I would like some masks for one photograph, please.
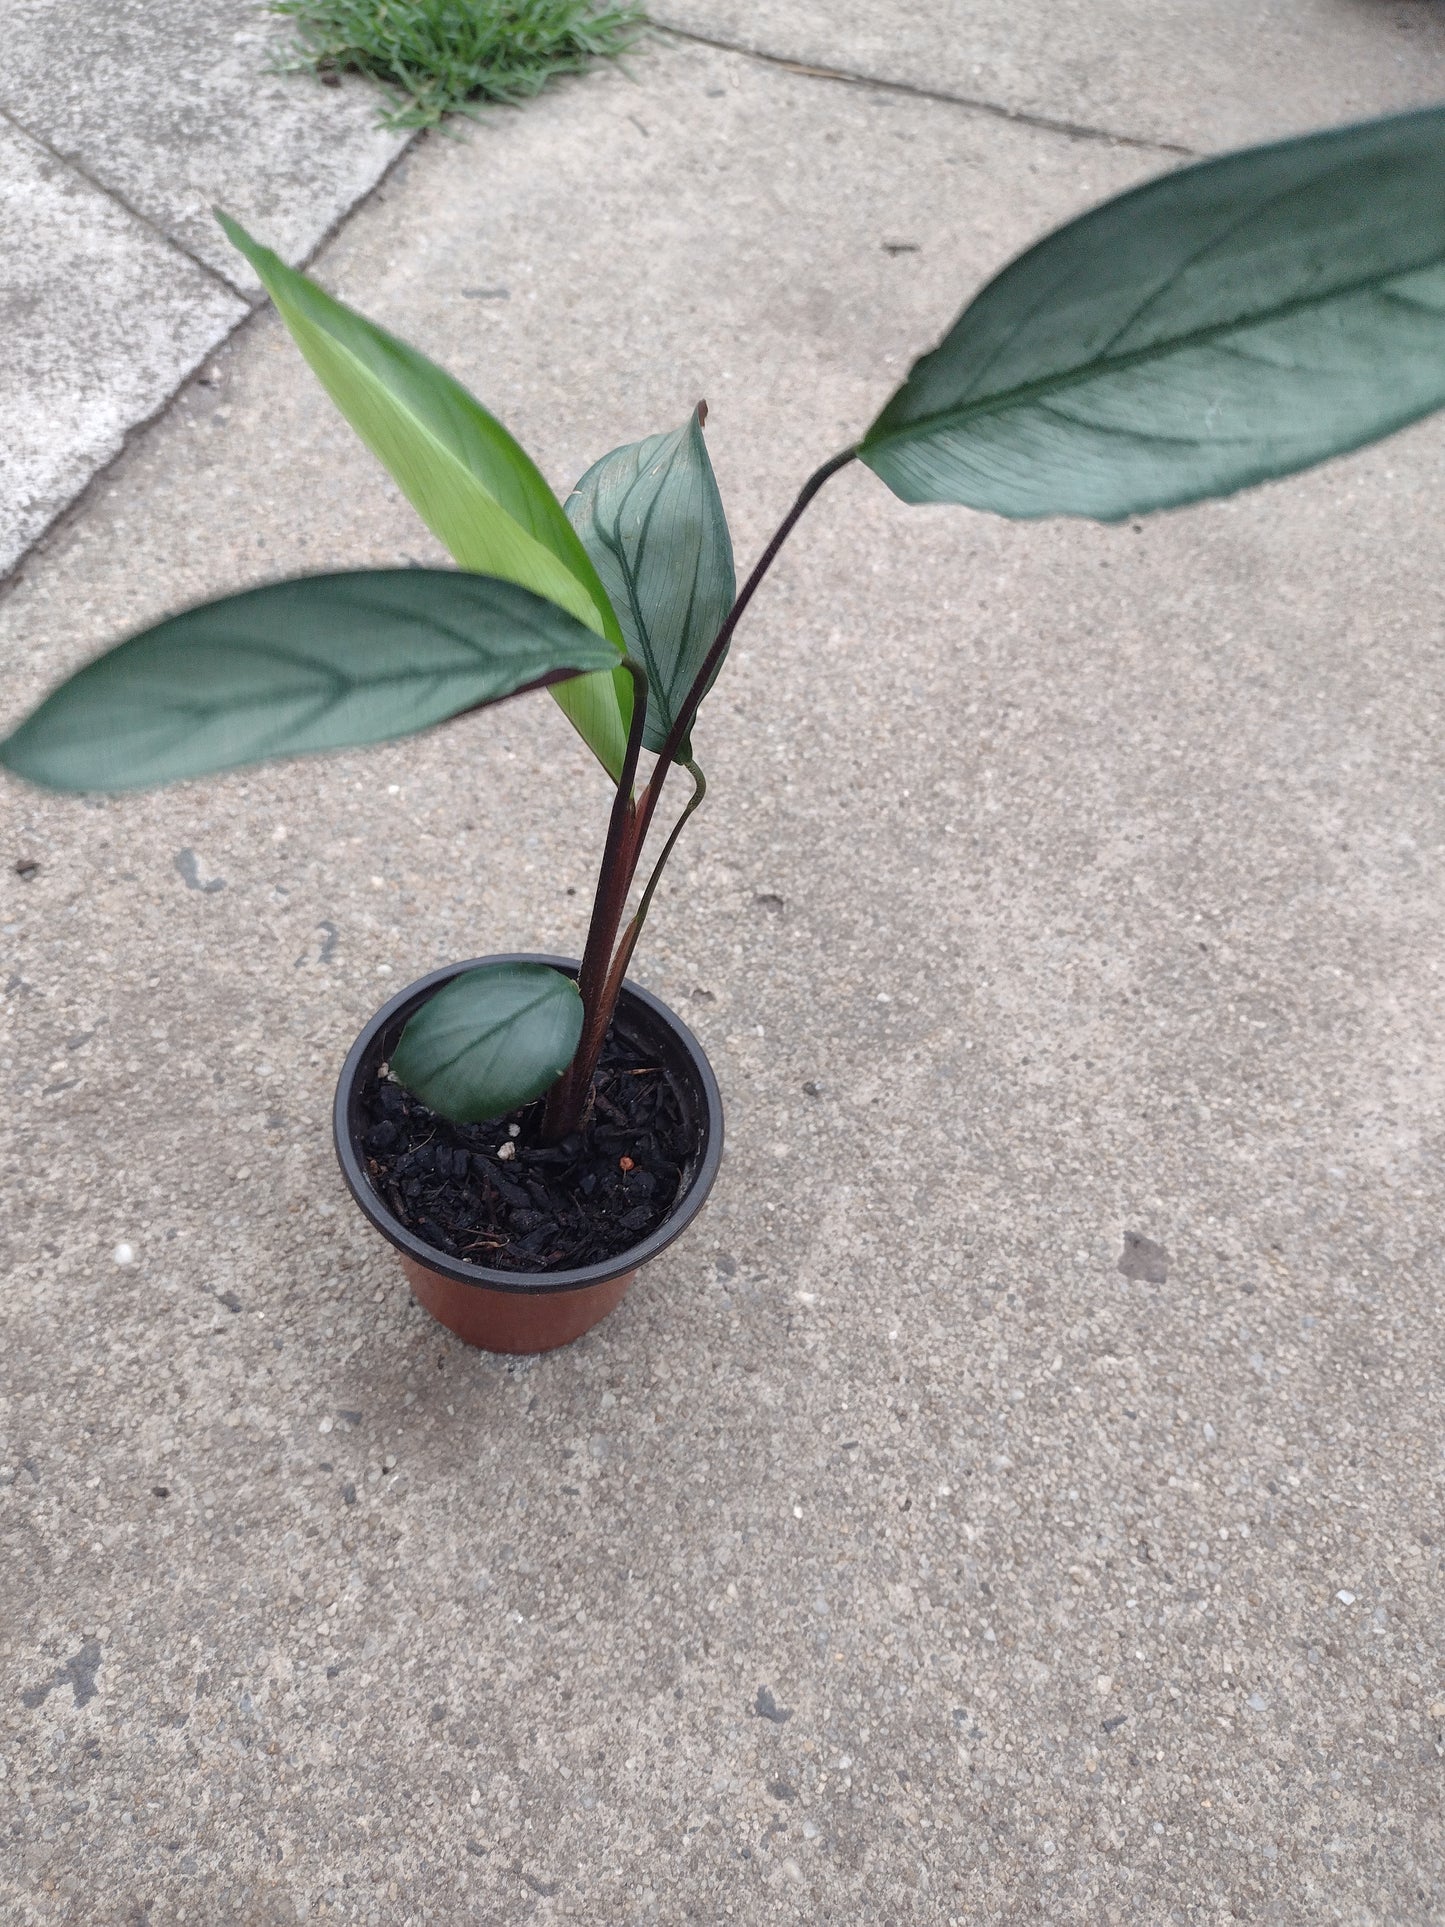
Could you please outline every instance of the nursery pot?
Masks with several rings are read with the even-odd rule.
[[[617,1011],[656,1053],[692,1132],[694,1147],[684,1164],[678,1194],[666,1219],[633,1247],[608,1260],[573,1270],[529,1273],[485,1267],[442,1253],[405,1226],[370,1182],[362,1140],[367,1125],[359,1095],[377,1066],[389,1059],[410,1016],[451,979],[482,964],[540,963],[577,977],[576,961],[544,955],[508,955],[455,964],[432,972],[398,993],[370,1019],[349,1052],[337,1087],[333,1133],[343,1175],[361,1211],[398,1252],[415,1298],[435,1319],[467,1343],[498,1353],[531,1354],[556,1348],[576,1340],[617,1306],[640,1267],[677,1238],[699,1213],[716,1176],[723,1148],[722,1105],[715,1076],[698,1042],[679,1018],[651,993],[627,981],[622,988]]]

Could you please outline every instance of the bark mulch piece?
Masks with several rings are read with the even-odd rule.
[[[637,1245],[666,1218],[676,1197],[684,1165],[697,1149],[676,1092],[656,1053],[621,1020],[613,1020],[598,1068],[592,1114],[581,1132],[548,1146],[538,1141],[544,1098],[498,1120],[463,1126],[442,1119],[390,1078],[373,1071],[361,1091],[363,1151],[371,1184],[403,1225],[443,1254],[490,1268],[536,1273],[577,1268],[611,1259]]]

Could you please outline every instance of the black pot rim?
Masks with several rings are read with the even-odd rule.
[[[544,964],[576,976],[578,960],[538,953],[508,953],[447,965],[423,976],[397,992],[363,1027],[347,1056],[339,1077],[333,1111],[333,1140],[344,1180],[363,1215],[399,1252],[432,1271],[462,1284],[520,1295],[543,1295],[582,1290],[607,1282],[652,1260],[686,1230],[703,1206],[720,1166],[723,1148],[722,1098],[708,1058],[693,1033],[673,1011],[652,993],[629,979],[624,982],[622,997],[640,1005],[673,1034],[692,1063],[703,1096],[704,1140],[692,1181],[668,1218],[641,1242],[610,1259],[573,1270],[528,1274],[475,1265],[436,1250],[400,1222],[372,1187],[352,1135],[349,1106],[366,1057],[376,1037],[407,1004],[463,972],[487,964]]]

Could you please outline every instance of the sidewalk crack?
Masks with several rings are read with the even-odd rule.
[[[207,262],[183,240],[172,234],[125,195],[95,176],[82,160],[59,149],[48,137],[29,126],[7,105],[0,103],[0,117],[22,136],[126,213],[153,237],[197,268],[211,281],[244,302],[248,309],[255,309],[260,298],[256,292],[242,287]]]
[[[236,316],[201,357],[197,357],[150,412],[126,425],[115,453],[106,458],[31,537],[8,565],[0,565],[0,604],[20,585],[31,559],[67,531],[77,526],[103,489],[139,449],[148,435],[171,411],[199,368],[259,318],[271,304],[262,290],[252,293],[238,287],[193,255],[119,195],[94,180],[85,169],[24,126],[4,104],[0,102],[0,119],[124,210],[154,234],[204,269],[210,279],[242,302],[244,311]],[[411,152],[424,130],[415,130],[402,141],[370,186],[338,211],[295,266],[307,271],[349,222],[380,194],[405,156]]]
[[[919,100],[955,106],[974,113],[1070,138],[1194,159],[1199,157],[1196,149],[1156,138],[1139,136],[1015,108],[990,100],[885,78],[845,68],[821,65],[683,28],[650,17],[654,31],[667,37],[728,52],[804,76],[892,93]]]

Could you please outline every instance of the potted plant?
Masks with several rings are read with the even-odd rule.
[[[416,732],[527,690],[548,686],[615,786],[583,957],[503,956],[460,962],[405,989],[371,1019],[347,1057],[335,1104],[338,1154],[356,1202],[399,1251],[420,1300],[463,1338],[497,1349],[536,1350],[574,1338],[616,1303],[635,1268],[678,1234],[701,1206],[722,1153],[722,1107],[706,1059],[681,1022],[626,976],[664,865],[705,790],[693,729],[739,621],[797,520],[833,473],[859,460],[906,502],[953,502],[1014,517],[1072,514],[1112,520],[1221,495],[1357,447],[1445,404],[1445,108],[1280,142],[1184,168],[1144,184],[1055,231],[1001,272],[912,370],[864,435],[808,479],[740,591],[699,407],[676,429],[604,455],[562,504],[503,426],[442,370],[343,305],[221,216],[329,393],[460,566],[310,576],[262,586],[189,610],[122,642],[61,685],[0,745],[0,760],[16,775],[61,791],[121,790]],[[656,819],[674,769],[690,788],[665,836]]]

